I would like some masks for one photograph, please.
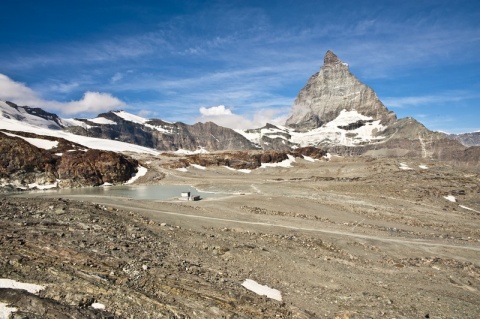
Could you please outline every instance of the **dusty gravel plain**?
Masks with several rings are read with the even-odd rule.
[[[429,160],[352,158],[333,157],[330,161],[311,161],[299,159],[290,167],[259,168],[249,173],[229,170],[223,167],[190,168],[186,171],[162,168],[166,162],[176,158],[141,159],[150,170],[138,183],[184,184],[192,185],[203,191],[221,192],[225,195],[194,201],[181,201],[175,198],[165,201],[140,201],[136,199],[105,196],[60,195],[52,192],[38,192],[4,196],[1,200],[0,223],[0,277],[46,286],[37,296],[20,290],[0,289],[0,303],[17,306],[17,318],[414,318],[479,318],[480,312],[480,174]],[[242,286],[246,278],[280,291],[282,302],[258,295]],[[97,304],[105,305],[105,309],[94,309]]]

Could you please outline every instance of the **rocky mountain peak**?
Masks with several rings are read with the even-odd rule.
[[[337,56],[337,55],[330,50],[328,50],[325,55],[324,58],[324,66],[332,66],[343,63]]]
[[[394,123],[396,119],[395,113],[389,111],[378,98],[374,91],[355,77],[350,71],[347,64],[342,61],[330,50],[325,53],[324,63],[319,72],[311,76],[304,88],[300,91],[294,103],[290,117],[287,120],[286,125],[298,131],[308,131],[314,129],[334,120],[339,116],[342,111],[354,111],[375,121],[379,120],[382,125],[389,125]]]

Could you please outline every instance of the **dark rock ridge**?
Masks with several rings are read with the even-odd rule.
[[[98,117],[102,117],[117,123],[116,125],[93,123],[85,119],[79,119],[92,127],[87,128],[79,127],[71,127],[67,128],[70,132],[80,135],[110,139],[131,143],[164,151],[175,151],[181,149],[189,150],[193,151],[198,149],[203,148],[209,151],[226,150],[245,150],[256,149],[254,144],[238,133],[231,129],[223,127],[211,122],[189,125],[179,122],[171,123],[156,119],[149,120],[142,124],[126,120],[119,116],[114,112],[109,112],[98,115]]]
[[[325,53],[324,63],[319,72],[314,74],[308,81],[306,85],[299,93],[294,103],[290,117],[286,120],[286,125],[303,132],[319,127],[335,119],[339,115],[342,110],[350,111],[354,110],[363,115],[371,117],[374,120],[380,120],[382,125],[389,125],[394,123],[396,119],[395,114],[387,109],[378,98],[373,90],[369,87],[361,82],[351,73],[347,64],[343,62],[330,50]]]
[[[450,138],[456,140],[463,144],[463,145],[468,147],[473,146],[480,146],[480,130],[476,132],[457,134],[451,134],[447,136]]]
[[[121,183],[130,179],[137,170],[138,162],[130,157],[115,152],[95,150],[91,149],[87,150],[83,147],[62,139],[41,136],[41,138],[58,139],[58,146],[50,150],[41,149],[29,143],[20,137],[10,136],[0,132],[0,179],[2,185],[15,185],[9,187],[25,187],[29,184],[37,184],[41,185],[58,183],[59,187],[97,186],[106,183]],[[40,137],[39,135],[23,133],[31,137]]]
[[[285,160],[287,160],[289,155],[298,158],[303,158],[304,155],[316,159],[322,159],[327,154],[326,151],[313,147],[304,147],[289,151],[275,151],[271,150],[267,151],[236,151],[208,154],[199,154],[189,155],[183,158],[181,158],[176,162],[171,162],[167,164],[168,168],[176,168],[187,167],[191,164],[197,164],[205,167],[212,166],[225,166],[237,169],[255,169],[260,167],[264,163],[279,163]]]
[[[5,103],[17,112],[8,113],[10,112],[3,113],[3,117],[9,118],[13,117],[15,119],[19,121],[23,121],[27,120],[28,115],[46,120],[49,123],[48,128],[53,129],[60,129],[64,127],[63,123],[61,121],[60,117],[53,113],[48,112],[40,108],[34,108],[27,106],[19,106],[12,102],[6,101]]]

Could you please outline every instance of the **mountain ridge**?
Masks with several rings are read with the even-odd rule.
[[[449,156],[445,154],[463,152],[465,147],[446,134],[431,131],[412,118],[398,119],[394,112],[388,110],[378,98],[373,89],[359,81],[350,71],[347,65],[330,50],[324,55],[324,63],[318,72],[311,76],[306,85],[300,91],[293,105],[291,114],[284,126],[268,124],[260,128],[245,130],[235,130],[218,125],[212,122],[189,124],[178,122],[173,123],[159,119],[148,119],[120,110],[102,113],[94,118],[63,119],[42,109],[19,106],[11,102],[0,102],[0,111],[3,119],[0,123],[0,129],[27,131],[22,125],[28,125],[28,131],[33,133],[39,128],[39,134],[60,136],[65,133],[71,141],[82,144],[89,148],[102,148],[109,150],[125,150],[155,154],[161,152],[200,153],[236,150],[290,151],[303,147],[314,147],[334,153],[380,156],[403,156],[444,159],[461,158],[461,156]],[[116,145],[106,149],[107,144]],[[443,144],[446,148],[441,151]],[[133,147],[140,144],[140,148]]]

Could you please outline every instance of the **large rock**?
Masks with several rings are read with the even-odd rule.
[[[372,89],[358,80],[350,71],[348,65],[340,60],[330,49],[325,55],[324,59],[324,63],[319,72],[314,74],[308,81],[306,85],[299,93],[294,103],[291,115],[286,121],[286,125],[303,132],[314,129],[337,118],[342,110],[350,111],[354,110],[363,115],[371,117],[374,120],[380,120],[382,125],[394,124],[396,118],[395,114],[387,109],[378,98]]]
[[[43,182],[51,182],[55,181],[56,175],[55,169],[56,161],[55,157],[45,150],[38,148],[27,142],[21,138],[8,135],[0,132],[0,178],[7,182],[12,180],[18,182],[14,184],[27,184],[36,182],[39,177],[43,178]]]
[[[57,173],[60,180],[59,184],[63,187],[76,187],[88,185],[97,186],[106,183],[110,183],[114,184],[124,182],[131,178],[137,171],[138,162],[135,160],[114,152],[91,149],[85,152],[81,151],[68,152],[63,155],[57,169]]]
[[[57,138],[58,146],[50,150],[41,149],[31,144],[22,138],[0,132],[0,184],[26,188],[28,184],[53,185],[58,181],[58,187],[65,187],[96,186],[106,183],[118,184],[129,180],[137,172],[138,162],[130,157],[118,153],[93,149],[85,151],[76,149],[79,145]],[[21,133],[32,138],[39,138],[42,136],[26,133]],[[52,137],[44,137],[44,139],[56,139]],[[61,150],[64,154],[57,153]]]

